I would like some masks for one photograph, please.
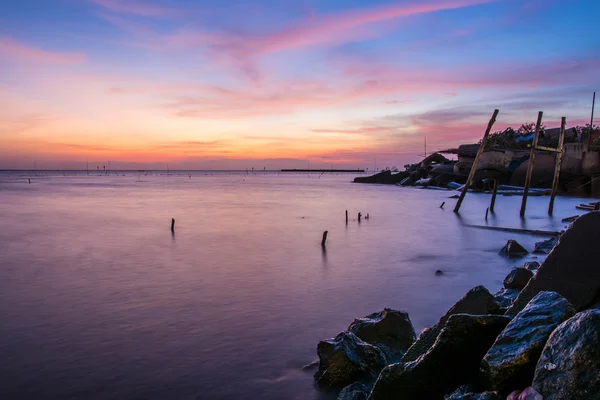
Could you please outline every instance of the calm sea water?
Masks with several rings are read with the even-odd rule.
[[[167,175],[126,172],[109,176],[0,172],[0,399],[323,399],[329,397],[316,389],[311,373],[300,368],[316,359],[316,343],[345,329],[353,319],[389,307],[407,310],[417,331],[433,323],[470,288],[480,283],[495,291],[515,263],[497,256],[497,250],[512,237],[530,249],[539,237],[463,227],[463,223],[482,224],[490,195],[468,194],[459,217],[452,212],[452,192],[351,183],[352,175],[197,172]],[[496,214],[489,216],[489,225],[555,230],[564,229],[561,218],[579,213],[573,208],[582,199],[558,198],[554,218],[546,216],[548,197],[530,198],[526,220],[518,219],[520,197],[498,197]],[[322,231],[329,230],[326,250],[320,247]],[[359,211],[372,217],[359,224],[355,217]],[[176,218],[175,235],[170,235],[170,218]],[[344,210],[350,211],[351,221],[345,225]],[[434,276],[437,269],[444,270],[444,276]]]

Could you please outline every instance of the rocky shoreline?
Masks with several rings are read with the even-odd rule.
[[[320,387],[340,390],[337,400],[430,399],[459,400],[554,400],[583,399],[600,400],[600,272],[597,249],[600,242],[600,212],[591,212],[579,218],[558,238],[536,244],[536,253],[550,253],[541,264],[530,262],[512,270],[504,280],[504,288],[492,295],[484,286],[473,287],[433,326],[425,329],[417,336],[407,313],[399,310],[385,309],[354,321],[334,338],[321,341],[316,348],[320,360],[314,378]],[[508,257],[522,257],[524,249],[517,243],[510,242],[499,252]]]

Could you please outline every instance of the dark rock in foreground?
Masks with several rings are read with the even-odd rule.
[[[362,340],[368,343],[379,347],[383,346],[383,351],[389,355],[388,362],[397,361],[415,341],[416,337],[415,331],[408,314],[405,312],[386,308],[382,311],[371,314],[366,317],[357,319],[348,327],[348,331],[353,333]]]
[[[563,323],[553,332],[545,346],[536,368],[533,386],[546,400],[585,399],[596,400],[600,399],[600,310],[587,310],[576,315]],[[584,218],[580,217],[575,223]]]
[[[509,274],[505,278],[503,283],[505,288],[510,289],[521,289],[525,287],[533,275],[533,272],[525,268],[513,268]]]
[[[424,329],[419,336],[416,341],[402,358],[402,362],[414,361],[422,355],[426,353],[433,344],[444,326],[451,315],[458,314],[468,314],[475,315],[494,314],[500,312],[500,306],[496,300],[484,286],[476,286],[451,307],[449,311],[432,327]]]
[[[557,293],[553,292],[541,292],[506,326],[482,360],[482,371],[486,379],[494,390],[507,394],[515,388],[523,388],[529,385],[533,378],[536,364],[540,354],[548,338],[554,329],[562,322],[574,315],[575,311],[570,303]]]
[[[383,352],[378,348],[361,340],[351,332],[340,332],[335,338],[321,341],[317,347],[317,353],[320,360],[319,369],[315,374],[315,378],[318,384],[325,386],[336,387],[341,388],[357,381],[373,381],[381,370],[385,367],[387,363]]]
[[[476,381],[481,360],[498,335],[510,321],[508,317],[496,315],[479,315],[458,314],[450,316],[435,343],[426,353],[417,360],[412,362],[391,364],[382,371],[374,386],[370,396],[369,400],[396,399],[426,400],[435,399],[441,399],[444,395],[453,391],[461,385]]]
[[[549,254],[555,246],[559,239],[559,236],[557,236],[552,238],[545,241],[537,242],[534,244],[534,248],[533,253],[544,254]]]
[[[367,400],[370,392],[371,388],[363,383],[358,382],[345,387],[339,394],[336,400]]]
[[[592,303],[600,291],[600,270],[598,261],[600,254],[600,212],[590,212],[577,219],[561,236],[556,246],[543,262],[539,269],[519,295],[507,313],[514,316],[525,307],[534,296],[541,291],[555,291],[564,297],[578,310],[584,309]]]
[[[522,257],[530,253],[515,240],[509,240],[505,246],[499,251],[499,254],[508,257]]]

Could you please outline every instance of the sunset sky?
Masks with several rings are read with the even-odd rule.
[[[600,0],[320,0],[5,0],[0,2],[0,169],[81,169],[110,162],[114,168],[139,169],[159,168],[184,169],[306,168],[339,167],[366,168],[392,166],[419,160],[425,136],[430,151],[479,140],[495,107],[501,109],[496,129],[535,120],[538,110],[544,110],[544,123],[551,128],[565,115],[569,125],[589,123],[592,92],[600,89]]]

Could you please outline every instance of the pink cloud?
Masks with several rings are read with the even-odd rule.
[[[55,52],[48,51],[26,45],[11,38],[6,36],[0,36],[0,57],[4,57],[13,60],[47,63],[82,63],[86,58],[84,54],[77,53]]]
[[[122,13],[132,14],[149,17],[166,17],[177,13],[178,11],[174,9],[156,6],[136,1],[128,0],[89,0],[92,2],[112,11]]]

